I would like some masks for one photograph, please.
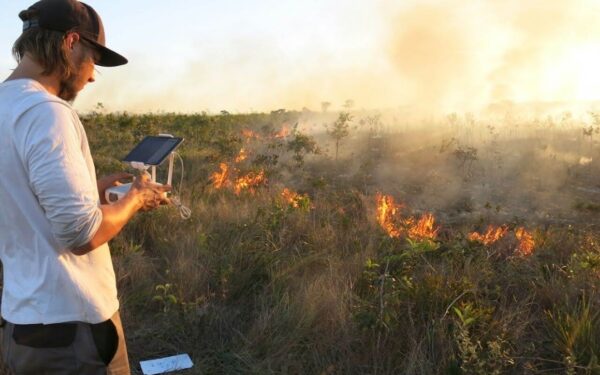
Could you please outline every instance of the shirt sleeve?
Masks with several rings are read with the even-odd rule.
[[[102,212],[99,206],[97,189],[92,180],[81,147],[81,139],[76,127],[76,115],[71,108],[61,102],[44,102],[33,107],[23,114],[16,123],[15,136],[19,141],[20,153],[29,177],[29,184],[50,224],[52,233],[60,246],[67,249],[73,249],[88,243],[96,233],[102,221]]]

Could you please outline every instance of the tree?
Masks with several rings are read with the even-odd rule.
[[[330,102],[325,101],[321,103],[321,108],[323,113],[327,112],[327,111],[331,104]]]
[[[372,116],[368,116],[363,120],[364,124],[368,125],[369,127],[369,131],[375,134],[380,134],[382,130],[381,115],[379,113]]]
[[[338,118],[334,123],[332,127],[327,129],[328,135],[335,140],[335,159],[337,162],[338,156],[339,146],[343,139],[349,135],[349,124],[352,120],[352,115],[347,112],[341,112]]]
[[[318,150],[317,144],[313,137],[300,132],[295,128],[293,132],[293,138],[287,142],[287,149],[293,152],[293,158],[296,163],[296,167],[302,167],[304,164],[304,156],[310,153],[315,154],[319,153],[319,148]]]

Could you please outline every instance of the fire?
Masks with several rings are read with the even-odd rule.
[[[262,183],[266,182],[265,172],[262,169],[260,172],[256,173],[251,172],[244,176],[238,177],[234,179],[234,176],[240,171],[234,168],[230,168],[226,163],[220,163],[220,172],[214,172],[211,176],[212,184],[214,188],[219,189],[226,187],[232,187],[236,195],[239,195],[242,191],[247,189],[254,193],[254,187],[255,187]],[[232,181],[236,181],[233,184]]]
[[[261,137],[253,131],[249,129],[243,129],[242,131],[242,135],[248,140],[252,138],[258,139]]]
[[[376,196],[377,206],[377,220],[380,226],[387,232],[390,237],[395,238],[399,237],[402,233],[401,229],[396,226],[396,216],[402,206],[395,203],[393,197],[379,193],[378,192]]]
[[[230,184],[229,177],[229,168],[227,164],[225,163],[220,163],[219,167],[221,171],[219,172],[214,172],[211,176],[212,183],[213,185],[216,189],[220,189]]]
[[[305,208],[312,207],[309,198],[307,194],[300,194],[294,191],[287,188],[284,188],[281,194],[282,199],[292,207],[295,208]]]
[[[258,173],[250,173],[245,176],[240,177],[235,181],[234,186],[234,191],[236,195],[240,194],[242,190],[248,189],[249,191],[254,192],[254,188],[260,184],[266,182],[265,174],[263,170]]]
[[[240,152],[239,153],[234,160],[235,160],[236,163],[239,163],[247,159],[247,155],[248,156],[246,151],[245,148],[241,148]]]
[[[469,241],[477,241],[487,246],[493,244],[504,236],[508,231],[508,227],[504,225],[496,227],[489,225],[485,233],[481,234],[474,232],[470,233],[468,237]],[[515,252],[519,255],[527,256],[532,254],[535,246],[535,242],[532,235],[522,227],[516,227],[514,231],[515,236],[519,243]]]
[[[299,207],[299,199],[302,197],[298,193],[291,190],[287,188],[284,188],[281,194],[282,198],[292,206],[292,207],[297,208]]]
[[[519,240],[519,244],[516,251],[520,255],[527,256],[532,254],[535,246],[535,242],[532,235],[528,232],[522,227],[515,228],[515,237]]]
[[[291,134],[291,127],[287,124],[283,124],[282,128],[278,131],[266,137],[266,138],[270,139],[274,138],[278,139],[285,138]],[[258,140],[262,138],[261,135],[249,129],[242,129],[241,133],[243,137],[244,137],[246,141],[250,141],[252,139]]]
[[[377,193],[376,197],[377,205],[377,220],[379,224],[387,233],[391,238],[397,238],[401,236],[405,230],[410,239],[417,240],[435,239],[439,228],[435,228],[435,219],[433,215],[429,213],[423,215],[417,220],[412,217],[402,219],[399,214],[400,210],[403,206],[395,203],[393,197]]]
[[[439,228],[435,228],[435,219],[433,215],[429,213],[425,213],[415,224],[415,220],[411,218],[412,219],[407,220],[408,228],[408,235],[410,239],[416,240],[435,239]]]
[[[290,127],[287,125],[283,125],[282,129],[274,135],[274,138],[283,138],[287,137],[290,133]]]
[[[486,246],[488,246],[494,243],[503,237],[508,231],[508,226],[504,225],[498,227],[492,226],[494,225],[489,225],[485,233],[484,234],[480,234],[476,232],[473,232],[468,235],[468,240],[479,242]]]

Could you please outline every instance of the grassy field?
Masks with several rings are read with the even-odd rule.
[[[533,122],[508,118],[492,121],[454,115],[436,122],[409,123],[395,117],[356,112],[345,115],[279,111],[268,114],[179,115],[175,114],[140,115],[93,113],[83,116],[99,176],[127,168],[118,160],[145,135],[165,132],[186,138],[180,151],[185,167],[181,200],[193,210],[190,220],[182,220],[174,207],[138,215],[111,244],[131,360],[137,374],[139,360],[189,352],[196,366],[186,373],[219,374],[600,374],[600,234],[599,230],[600,196],[599,129],[593,117],[576,119],[568,115]],[[174,187],[179,190],[180,167],[177,163]]]

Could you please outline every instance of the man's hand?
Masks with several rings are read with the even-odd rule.
[[[105,197],[105,191],[109,188],[115,186],[121,185],[123,183],[119,180],[131,179],[133,176],[132,174],[124,172],[120,172],[111,175],[100,178],[97,182],[98,190],[101,204],[107,204]]]
[[[138,202],[141,211],[148,211],[154,209],[162,205],[166,205],[171,203],[170,199],[167,196],[167,192],[171,190],[171,186],[167,185],[158,184],[152,181],[150,176],[147,172],[143,172],[137,177],[136,177],[128,194],[134,197]]]
[[[148,211],[165,204],[170,204],[170,200],[165,194],[172,189],[169,185],[162,185],[151,181],[151,177],[147,172],[143,172],[140,176],[136,177],[128,193],[116,202],[112,204],[105,204],[100,206],[102,213],[102,223],[92,239],[86,244],[78,248],[72,250],[73,254],[80,255],[86,254],[108,241],[118,234],[124,226],[135,214],[138,210]],[[112,176],[113,186],[117,184],[119,174]],[[126,174],[121,176],[126,177],[130,177]],[[105,181],[110,181],[107,177]]]

